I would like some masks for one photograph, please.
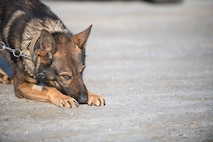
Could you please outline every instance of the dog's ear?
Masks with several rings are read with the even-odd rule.
[[[53,36],[46,30],[43,29],[41,32],[40,37],[40,47],[38,51],[38,56],[42,57],[41,58],[41,62],[45,64],[49,64],[51,62],[53,55],[56,51],[57,50]]]
[[[40,37],[40,49],[44,51],[49,56],[47,57],[52,58],[52,55],[56,52],[56,48],[54,39],[52,35],[46,30],[43,29],[41,32]]]
[[[88,37],[89,37],[92,26],[91,24],[90,27],[89,27],[85,30],[79,33],[72,36],[72,38],[74,42],[78,47],[82,49],[85,48]]]

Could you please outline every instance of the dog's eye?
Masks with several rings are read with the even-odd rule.
[[[68,80],[70,80],[72,77],[70,75],[64,74],[62,75],[61,75],[63,79]]]

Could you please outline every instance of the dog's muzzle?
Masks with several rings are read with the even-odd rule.
[[[77,100],[80,104],[86,104],[88,100],[88,95],[85,91],[84,93],[81,93]]]

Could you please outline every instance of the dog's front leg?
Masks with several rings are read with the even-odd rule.
[[[70,108],[77,107],[78,105],[78,103],[74,98],[64,95],[59,91],[56,88],[44,86],[40,86],[35,84],[29,83],[23,83],[19,85],[16,87],[15,85],[15,92],[17,97],[23,97],[29,99],[40,101],[50,102],[60,107],[66,107]]]
[[[11,83],[12,81],[12,80],[0,67],[0,83],[7,84]]]
[[[92,93],[89,91],[88,94],[88,100],[87,104],[90,105],[100,106],[104,106],[105,104],[105,100],[102,96],[96,95]]]

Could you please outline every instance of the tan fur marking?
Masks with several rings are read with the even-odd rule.
[[[39,90],[37,91],[42,91],[43,87],[44,86],[34,85],[33,85],[32,89]]]
[[[32,38],[42,30],[44,29],[51,33],[55,32],[59,32],[68,33],[69,31],[63,27],[63,25],[61,21],[59,20],[53,20],[48,18],[44,20],[38,19],[32,19],[27,25],[24,32],[23,37],[23,41],[24,41],[21,46],[23,51],[25,47],[26,49],[26,45],[28,45],[31,41]],[[44,25],[46,26],[43,26]]]
[[[1,69],[0,70],[0,83],[7,84],[13,83],[12,82],[12,81],[10,77]]]
[[[5,27],[7,28],[4,28],[3,33],[5,34],[3,34],[6,41],[7,42],[8,42],[7,39],[9,33],[8,33],[11,26],[15,19],[21,16],[25,15],[25,12],[20,10],[18,10],[15,12],[14,13]]]

